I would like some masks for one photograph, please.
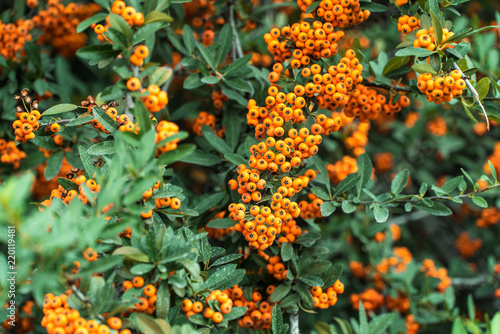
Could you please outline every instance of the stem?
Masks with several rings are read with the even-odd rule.
[[[476,286],[481,285],[487,281],[487,277],[483,275],[484,276],[480,276],[468,278],[451,278],[452,282],[452,285],[456,287],[464,287],[462,288],[472,287]]]
[[[290,322],[290,334],[300,334],[299,325],[299,320],[298,313],[294,313],[296,314],[291,314],[289,318]]]
[[[377,84],[370,82],[362,82],[362,83],[364,86],[381,88],[383,89],[411,93],[409,92],[414,92],[414,91],[407,87],[395,86],[391,86],[384,84]]]
[[[239,37],[238,32],[235,21],[234,16],[233,4],[231,4],[229,8],[229,16],[230,22],[233,32],[233,38],[232,57],[233,61],[234,61],[242,57],[243,57],[243,53]]]
[[[480,100],[477,92],[468,79],[468,78],[461,70],[456,63],[453,63],[453,68],[461,73],[462,77],[462,79],[464,79],[466,84],[474,99],[475,100],[476,100],[483,112],[485,118],[488,132],[490,130],[490,126],[488,117],[483,105],[482,104]]]
[[[500,183],[488,187],[483,189],[479,189],[472,192],[467,193],[455,196],[438,196],[424,197],[425,199],[434,200],[447,200],[471,197],[477,194],[496,188],[500,187]],[[415,203],[419,202],[422,198],[417,195],[408,195],[402,198],[395,200],[391,200],[386,202],[366,201],[360,201],[356,204],[363,205],[378,204],[401,203],[405,203],[409,202],[411,203]],[[341,200],[338,202],[345,202],[343,201],[354,202],[351,200]],[[420,197],[417,199],[410,199],[413,197]]]
[[[492,101],[496,102],[500,101],[500,97],[485,97],[484,96],[483,101]],[[472,96],[462,96],[463,99],[471,100],[475,98]]]

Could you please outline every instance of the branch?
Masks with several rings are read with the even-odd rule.
[[[296,314],[290,314],[289,321],[290,319],[290,334],[300,334],[299,326],[299,322],[298,313],[294,313]]]
[[[338,201],[340,203],[346,201],[356,204],[363,205],[379,204],[402,203],[406,203],[408,202],[413,204],[417,203],[423,199],[423,198],[431,200],[445,200],[458,199],[462,198],[471,197],[477,194],[487,191],[491,189],[498,188],[500,187],[500,183],[493,185],[486,188],[476,190],[472,192],[467,193],[455,196],[433,196],[420,198],[418,195],[408,195],[396,200],[390,200],[386,202],[372,201],[359,201],[358,203],[354,203],[353,200],[348,200],[346,199]],[[417,199],[412,198],[417,196]]]
[[[456,63],[453,63],[453,68],[461,73],[462,79],[464,79],[467,86],[473,97],[478,103],[483,112],[484,116],[486,120],[487,129],[489,132],[490,128],[490,125],[488,117],[483,105],[482,104],[479,97],[477,92],[468,79],[468,78],[461,70]]]
[[[366,81],[365,83],[365,81],[361,83],[364,84],[362,85],[369,87],[373,87],[380,88],[388,90],[392,90],[397,91],[410,93],[411,92],[415,93],[416,92],[407,87],[395,86],[391,86],[384,84],[378,84]]]
[[[469,287],[473,287],[484,284],[487,280],[487,276],[482,275],[484,276],[480,276],[468,278],[451,278],[452,284],[453,286],[458,287],[468,288]]]
[[[500,97],[485,97],[484,96],[483,101],[492,101],[496,102],[500,101]],[[465,99],[469,100],[476,99],[472,96],[462,96],[463,99]]]

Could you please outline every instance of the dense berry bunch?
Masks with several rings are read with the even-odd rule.
[[[433,260],[429,259],[425,259],[421,268],[420,271],[425,272],[426,276],[432,277],[440,279],[440,282],[437,287],[438,291],[444,293],[445,290],[450,286],[452,282],[448,275],[446,268],[441,268],[437,269],[435,265]]]
[[[150,94],[141,98],[141,99],[146,107],[150,112],[157,112],[165,108],[168,103],[168,96],[166,92],[161,90],[160,86],[154,85],[149,85],[147,89],[143,88],[141,92],[144,93],[148,92]]]
[[[335,184],[339,184],[347,175],[357,172],[358,168],[356,164],[356,159],[350,156],[344,155],[341,160],[337,160],[334,164],[327,164],[326,167],[330,181]]]
[[[33,21],[34,25],[43,31],[43,35],[38,38],[38,43],[43,44],[51,43],[58,53],[66,57],[74,56],[77,50],[85,45],[88,39],[86,34],[82,33],[77,33],[76,29],[80,22],[92,16],[100,10],[101,6],[96,3],[83,4],[71,3],[64,5],[61,0],[47,1],[48,9],[43,10],[33,17]]]
[[[474,255],[479,248],[481,248],[482,244],[482,240],[479,238],[471,239],[470,235],[466,232],[461,232],[456,241],[455,244],[456,247],[464,259],[467,259]]]
[[[18,169],[22,160],[26,159],[26,152],[22,151],[16,146],[14,141],[8,141],[4,139],[0,139],[0,163],[4,164],[8,164],[12,165],[13,169]]]
[[[492,153],[487,159],[488,160],[492,163],[494,168],[497,175],[500,175],[500,142],[497,142],[494,147],[494,149]],[[483,166],[483,170],[485,173],[492,174],[492,170],[491,172],[490,169],[488,162],[486,161]]]
[[[23,50],[25,42],[32,41],[32,36],[30,32],[33,28],[34,25],[32,20],[19,20],[15,23],[9,23],[5,24],[0,19],[0,54],[6,59],[11,59],[17,62],[20,51]]]
[[[209,113],[205,111],[201,111],[198,115],[193,126],[193,131],[196,135],[201,136],[202,134],[201,130],[203,125],[205,125],[211,128],[217,135],[217,136],[221,137],[224,135],[225,131],[225,127],[221,126],[219,130],[216,130],[217,123],[217,119],[214,115]]]
[[[144,16],[141,12],[137,12],[133,6],[127,6],[125,2],[120,0],[117,0],[112,3],[111,10],[112,13],[119,15],[127,22],[130,27],[138,26],[142,26],[144,23]],[[105,23],[104,25],[100,24],[94,25],[93,23],[92,27],[97,35],[98,39],[102,42],[107,41],[111,41],[103,34],[111,27],[109,17],[106,17]]]
[[[434,51],[436,48],[436,41],[434,31],[434,27],[431,27],[427,30],[423,28],[417,30],[416,34],[416,38],[413,42],[413,46],[416,47],[424,48],[430,51]],[[448,39],[454,35],[454,33],[443,27],[442,32],[443,34],[441,43],[444,43]],[[440,49],[445,49],[451,47],[450,45],[440,46]]]
[[[431,73],[425,73],[418,76],[417,81],[418,79],[417,85],[420,91],[426,94],[427,101],[437,103],[435,104],[440,104],[444,102],[450,102],[454,97],[461,96],[463,91],[466,87],[466,83],[459,70],[453,70],[449,75],[443,76],[437,76],[433,77]]]
[[[35,132],[40,126],[38,120],[40,119],[41,115],[38,109],[38,103],[35,99],[34,102],[29,95],[29,89],[23,89],[20,94],[15,96],[15,100],[22,102],[22,106],[18,105],[16,108],[16,114],[17,120],[13,122],[13,127],[15,136],[17,142],[22,143],[35,138]]]
[[[420,28],[420,21],[417,17],[413,16],[404,15],[400,17],[399,16],[397,26],[398,30],[404,34],[408,34]]]
[[[338,298],[337,295],[344,293],[344,285],[338,279],[333,285],[323,290],[320,286],[315,286],[310,289],[311,295],[312,293],[315,308],[326,309],[336,304]]]
[[[324,20],[332,23],[334,27],[347,28],[361,23],[369,17],[370,13],[368,10],[361,10],[359,0],[343,0],[339,1],[325,0],[321,0],[317,9],[312,12],[312,14],[323,19]],[[298,0],[297,3],[303,12],[306,12],[307,8],[314,2],[311,0]]]
[[[153,314],[156,309],[157,294],[157,290],[154,284],[149,284],[145,285],[144,279],[140,276],[136,276],[131,281],[125,280],[122,285],[124,293],[125,292],[131,289],[134,289],[132,295],[135,299],[136,298],[140,300],[132,306],[134,307],[129,308],[121,313],[121,317],[126,317],[135,312],[142,313]]]
[[[435,136],[445,136],[447,132],[447,127],[445,119],[442,117],[438,117],[434,119],[427,122],[426,127],[427,132]]]
[[[55,334],[65,334],[69,333],[76,334],[108,334],[112,333],[127,334],[132,332],[127,329],[122,329],[122,322],[120,318],[116,317],[108,317],[105,325],[94,319],[87,320],[80,315],[79,311],[70,307],[67,302],[68,295],[65,294],[58,296],[49,293],[45,295],[43,303],[43,311],[44,315],[41,324],[46,329],[48,333]]]
[[[174,135],[179,132],[179,127],[175,123],[162,120],[157,124],[156,128],[155,143],[158,144],[163,141]],[[177,148],[177,144],[181,139],[174,139],[157,148],[155,152],[156,156],[159,156],[166,152],[171,151]]]

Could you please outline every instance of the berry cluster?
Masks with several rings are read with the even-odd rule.
[[[174,135],[179,132],[179,127],[175,123],[162,120],[156,125],[155,143],[158,144],[164,140]],[[177,144],[181,139],[174,139],[157,148],[155,152],[156,156],[160,156],[166,152],[171,151],[177,148]]]
[[[212,92],[211,93],[211,98],[213,102],[214,107],[217,109],[222,109],[223,107],[223,102],[228,100],[228,97],[221,91],[223,90],[216,90]]]
[[[83,252],[83,256],[86,261],[91,262],[97,261],[98,257],[98,255],[97,251],[93,250],[92,248],[88,248]]]
[[[241,288],[237,285],[224,291],[233,299],[235,306],[243,307],[247,307],[247,311],[243,317],[238,320],[238,325],[242,328],[250,328],[254,330],[266,330],[271,328],[272,310],[275,303],[271,303],[269,299],[276,286],[271,285],[267,286],[266,293],[269,297],[265,300],[260,292],[254,290],[251,295],[251,300],[247,300]]]
[[[466,232],[461,232],[458,237],[455,243],[455,245],[459,252],[465,260],[466,259],[467,259],[474,255],[479,248],[481,248],[482,244],[482,240],[480,238],[472,239],[471,239],[470,235]]]
[[[132,307],[122,312],[121,314],[122,318],[127,316],[134,312],[144,313],[151,314],[156,310],[157,291],[156,287],[152,284],[148,284],[144,287],[144,279],[140,276],[135,276],[132,281],[125,280],[122,286],[124,292],[128,290],[133,288],[138,289],[132,296],[140,300]]]
[[[310,291],[313,297],[314,305],[315,308],[326,309],[330,307],[335,305],[337,301],[337,295],[344,293],[344,285],[338,279],[333,285],[325,289],[318,286],[310,287]]]
[[[144,64],[144,60],[149,56],[149,48],[144,45],[140,45],[135,48],[134,53],[132,53],[129,59],[130,63],[131,63],[136,66],[141,66]]]
[[[426,276],[432,277],[440,279],[440,282],[437,287],[438,291],[443,293],[451,285],[452,281],[448,276],[446,268],[441,268],[437,269],[435,265],[433,260],[429,259],[425,259],[421,268],[420,271],[425,272]]]
[[[417,86],[421,92],[426,94],[427,101],[437,103],[435,104],[440,104],[444,102],[450,102],[454,97],[461,96],[463,91],[466,87],[466,83],[459,70],[453,70],[449,75],[433,77],[431,73],[425,73],[418,76]]]
[[[65,294],[58,296],[49,293],[45,295],[43,303],[43,311],[44,315],[41,324],[50,334],[108,334],[112,333],[127,334],[131,334],[131,331],[127,329],[122,329],[122,322],[120,318],[116,317],[108,317],[106,323],[107,324],[101,324],[96,320],[93,319],[87,320],[80,315],[79,311],[70,307],[67,302],[68,295]]]
[[[481,210],[481,215],[476,221],[476,226],[482,228],[486,228],[499,223],[500,221],[500,211],[499,209],[495,207],[490,207],[492,208],[488,208]]]
[[[413,42],[413,46],[416,47],[424,48],[430,51],[434,51],[436,48],[436,43],[434,31],[434,27],[431,27],[427,30],[423,28],[417,30],[416,34],[416,38]],[[444,27],[442,30],[443,35],[442,36],[442,43],[447,42],[445,41],[455,34]],[[441,49],[445,49],[451,47],[450,45],[446,45],[441,47]]]
[[[147,89],[143,88],[140,93],[145,93],[146,91],[150,94],[141,98],[141,99],[146,107],[150,112],[157,112],[165,108],[168,103],[168,97],[167,92],[161,90],[160,86],[154,85],[149,85]]]
[[[339,1],[325,0],[321,0],[317,9],[312,12],[311,16],[317,16],[328,22],[332,23],[334,27],[348,28],[354,25],[358,25],[368,18],[371,12],[367,10],[361,10],[359,0],[343,0]],[[297,0],[298,5],[305,14],[307,9],[313,2],[312,0]]]
[[[276,255],[271,257],[265,254],[259,254],[261,255],[269,262],[266,266],[267,272],[271,275],[277,280],[280,281],[288,279],[287,276],[288,271],[285,266],[282,262],[280,256]]]
[[[494,147],[494,149],[492,153],[487,159],[488,160],[492,163],[494,168],[497,175],[500,175],[500,142],[497,142]],[[492,171],[490,171],[490,168],[488,162],[485,162],[483,166],[483,171],[488,174],[492,175]]]
[[[14,97],[16,101],[22,101],[22,108],[19,104],[16,108],[16,114],[17,120],[13,122],[13,127],[16,141],[20,143],[24,143],[27,141],[35,138],[35,132],[40,126],[38,120],[40,119],[41,115],[38,109],[38,101],[32,100],[29,95],[29,90],[25,88],[21,90],[20,95],[17,95]]]
[[[389,152],[384,152],[382,153],[378,153],[374,155],[374,159],[375,171],[379,174],[381,174],[392,170],[394,165],[394,156]]]
[[[436,118],[427,122],[426,127],[427,132],[435,136],[445,136],[447,132],[447,127],[445,119],[442,117],[436,117]]]
[[[359,310],[359,301],[361,301],[365,310],[370,311],[374,311],[380,308],[384,305],[384,296],[373,288],[368,288],[363,292],[359,294],[351,294],[350,299],[352,306],[355,310]]]
[[[142,26],[144,23],[144,16],[141,12],[137,12],[135,8],[131,6],[127,6],[125,2],[120,0],[117,0],[112,3],[111,10],[112,13],[119,15],[128,23],[130,27],[138,26]],[[105,25],[97,24],[96,26],[94,23],[91,27],[97,35],[97,38],[102,42],[110,40],[103,34],[110,28],[110,22],[109,17],[106,16]]]
[[[87,43],[88,36],[83,33],[77,33],[76,30],[80,22],[92,16],[100,10],[101,6],[96,3],[82,4],[72,2],[64,5],[62,0],[52,0],[47,2],[48,8],[41,11],[33,17],[33,22],[36,27],[43,31],[43,35],[38,38],[37,42],[41,44],[51,43],[58,53],[66,57],[71,57],[75,55],[76,51]]]
[[[404,15],[400,17],[399,16],[397,26],[398,30],[404,34],[408,34],[420,28],[420,21],[417,17],[413,16]]]
[[[347,175],[357,172],[358,168],[356,164],[356,159],[350,156],[344,155],[341,160],[337,160],[334,164],[327,164],[326,167],[330,181],[335,184],[339,184]]]
[[[237,295],[239,291],[235,294],[227,290],[222,291],[218,290],[214,290],[206,297],[204,303],[200,301],[193,302],[191,299],[185,299],[181,305],[181,309],[186,313],[186,317],[188,318],[193,315],[201,313],[207,319],[211,320],[213,323],[218,324],[222,322],[225,314],[230,313],[233,307],[233,295]],[[241,290],[241,296],[243,293]]]
[[[9,23],[5,24],[0,19],[0,54],[6,59],[10,59],[16,61],[18,60],[18,55],[21,50],[23,50],[25,42],[31,41],[33,36],[29,33],[33,28],[34,25],[32,20],[19,20],[15,23]]]
[[[14,141],[8,141],[4,139],[0,139],[0,163],[4,164],[8,164],[12,165],[13,169],[18,169],[22,160],[26,159],[26,152],[22,151],[16,146]]]
[[[169,207],[175,210],[180,208],[181,202],[179,198],[173,197],[166,197],[162,198],[156,198],[155,201],[156,207],[157,209],[165,207]],[[154,184],[154,186],[146,190],[142,195],[142,201],[144,202],[151,198],[155,190],[159,189],[160,185],[160,180]],[[141,213],[141,217],[145,219],[150,218],[153,214],[153,209],[150,209]]]
[[[322,218],[321,211],[321,205],[323,204],[323,200],[319,198],[315,195],[312,193],[308,193],[308,199],[312,202],[309,202],[305,200],[300,201],[299,204],[301,218],[306,219]]]
[[[223,126],[218,130],[216,130],[217,120],[215,116],[205,111],[201,111],[198,115],[192,127],[193,131],[196,135],[201,136],[202,134],[201,130],[203,125],[205,125],[209,127],[215,132],[217,136],[222,137],[225,132],[225,127]]]

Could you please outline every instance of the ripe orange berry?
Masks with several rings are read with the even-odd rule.
[[[55,133],[60,131],[60,125],[57,123],[53,123],[52,125],[51,123],[50,130]]]
[[[134,287],[137,288],[141,288],[144,284],[144,279],[142,277],[138,276],[134,277],[134,278],[132,282]]]
[[[131,77],[133,78],[128,79],[126,85],[127,89],[131,91],[136,91],[140,89],[141,87],[141,83],[139,79],[135,77]]]

